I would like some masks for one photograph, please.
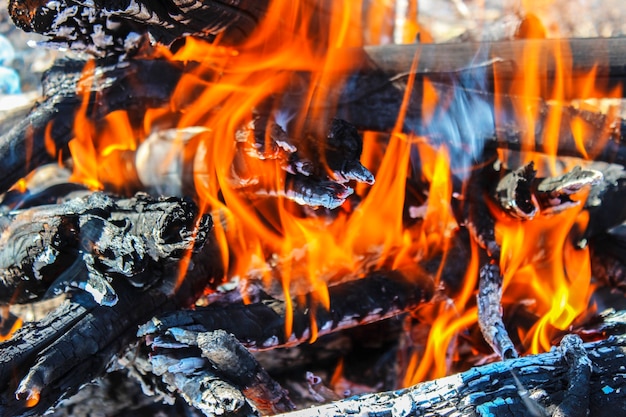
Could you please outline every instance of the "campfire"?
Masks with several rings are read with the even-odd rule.
[[[428,43],[428,32],[415,23],[415,2],[359,1],[82,1],[13,1],[8,10],[18,27],[47,36],[47,46],[78,51],[80,58],[58,60],[43,77],[44,96],[26,117],[1,136],[0,293],[2,304],[0,359],[0,415],[87,414],[99,406],[112,416],[127,412],[235,416],[286,413],[290,415],[625,415],[623,299],[626,241],[624,120],[619,115],[626,44],[621,38],[547,39],[545,27],[533,15],[520,16],[510,37],[490,42]],[[51,310],[34,321],[22,321],[15,308],[53,298]]]

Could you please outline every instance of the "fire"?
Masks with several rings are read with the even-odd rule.
[[[170,151],[161,161],[164,167],[177,162],[188,167],[199,203],[215,220],[215,234],[228,278],[261,280],[270,290],[280,289],[287,303],[286,333],[292,333],[291,300],[307,293],[313,293],[312,311],[329,307],[328,284],[364,276],[372,268],[390,268],[412,274],[424,260],[442,258],[436,281],[443,286],[441,275],[452,239],[459,228],[452,211],[453,178],[466,178],[468,165],[457,162],[446,146],[434,146],[428,137],[402,131],[402,123],[414,83],[423,82],[424,125],[431,127],[459,114],[446,114],[448,98],[440,96],[432,81],[408,79],[404,104],[392,133],[363,132],[364,146],[361,162],[377,177],[374,184],[349,184],[356,196],[331,212],[307,212],[288,196],[288,175],[281,160],[289,145],[272,143],[270,120],[262,149],[251,134],[241,133],[259,121],[251,109],[264,108],[292,138],[324,138],[335,107],[332,94],[319,86],[340,86],[346,82],[343,70],[354,66],[344,48],[389,42],[389,28],[374,15],[390,16],[389,1],[372,1],[366,14],[360,1],[343,0],[326,3],[329,21],[323,23],[308,2],[275,0],[254,34],[242,45],[231,47],[190,38],[176,52],[158,51],[173,62],[196,61],[196,69],[183,75],[166,109],[151,109],[139,126],[124,112],[113,112],[96,126],[88,120],[87,94],[76,117],[75,140],[69,145],[74,158],[74,178],[98,189],[111,186],[124,191],[135,180],[135,157],[165,123],[176,133],[168,146]],[[553,215],[541,214],[529,221],[515,220],[495,212],[497,242],[502,248],[499,262],[504,278],[503,308],[528,299],[538,320],[532,329],[519,330],[524,352],[548,350],[558,330],[564,330],[587,309],[592,288],[588,249],[577,247],[575,232],[586,226],[583,195],[578,206]],[[569,70],[568,54],[559,43],[554,51],[539,50],[538,43],[528,42],[518,61],[525,63],[511,89],[503,91],[496,74],[497,97],[513,97],[517,120],[526,127],[522,149],[524,162],[534,161],[543,176],[557,172],[556,156],[563,124],[563,108],[575,96],[594,96],[595,71],[584,77]],[[455,338],[477,324],[475,300],[479,267],[479,248],[473,244],[471,261],[459,293],[419,312],[431,325],[424,352],[411,358],[403,383],[408,384],[450,373],[450,355],[441,355],[454,347]],[[428,185],[427,201],[407,209],[407,180],[419,180]],[[307,89],[293,114],[285,111],[275,96],[303,84]],[[585,147],[585,121],[575,117],[569,126],[581,155],[593,157],[595,150]],[[542,97],[554,104],[545,119],[541,137],[535,137],[536,125],[542,117],[539,104]],[[549,87],[544,85],[546,56],[555,61],[556,81]],[[423,32],[415,22],[404,27],[404,41]],[[498,118],[500,102],[496,100],[495,109],[489,108],[488,122],[502,123]],[[550,159],[538,159],[535,153],[539,142]],[[525,28],[536,37],[546,32],[539,28]],[[511,154],[501,151],[499,155],[506,166]],[[310,339],[314,342],[318,333],[313,320]],[[419,220],[408,226],[406,213]],[[415,1],[408,13],[417,13]],[[91,61],[84,73],[94,70]],[[421,166],[413,165],[418,154]],[[467,101],[464,109],[477,101]]]
[[[593,287],[591,283],[591,274],[588,249],[576,247],[574,230],[584,230],[587,220],[587,214],[579,206],[559,214],[541,216],[529,222],[525,222],[508,219],[500,219],[496,232],[501,236],[502,246],[502,254],[500,264],[504,277],[504,288],[503,305],[513,305],[521,299],[534,300],[533,311],[540,319],[524,338],[526,348],[532,353],[548,350],[553,344],[552,336],[557,335],[557,330],[566,330],[578,316],[587,310]]]

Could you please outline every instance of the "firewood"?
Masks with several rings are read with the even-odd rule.
[[[174,275],[172,271],[186,252],[203,243],[210,225],[207,217],[201,229],[196,229],[195,222],[197,213],[192,202],[174,199],[155,201],[143,195],[129,200],[114,200],[101,193],[94,193],[85,198],[77,198],[63,204],[37,207],[0,216],[0,227],[2,234],[0,241],[0,303],[23,303],[37,299],[47,294],[55,295],[71,287],[89,292],[99,304],[114,305],[118,298],[110,283],[116,279],[128,279],[134,286],[148,288],[157,284],[172,288],[176,285],[166,281]]]
[[[124,2],[66,0],[60,1],[42,1],[27,2],[12,0],[9,4],[9,13],[16,24],[25,31],[39,33],[51,38],[46,42],[54,46],[89,52],[97,56],[122,55],[131,52],[140,45],[142,36],[148,34],[155,40],[168,44],[177,38],[186,35],[203,36],[213,40],[219,34],[222,42],[241,42],[254,30],[268,6],[268,1],[245,1],[234,4],[217,0],[191,0],[155,1],[135,0]]]
[[[162,377],[164,382],[173,390],[181,395],[190,405],[208,415],[220,414],[220,408],[228,415],[256,415],[260,412],[264,415],[289,411],[295,409],[285,390],[269,376],[252,355],[233,335],[221,330],[207,332],[187,331],[180,329],[172,329],[172,334],[176,333],[176,339],[171,342],[160,341],[154,353],[150,355],[151,372]]]
[[[608,201],[602,211],[609,214],[611,225],[622,224],[626,219],[614,210],[614,203],[609,201],[617,197],[613,194],[616,188],[615,179],[620,177],[621,169],[614,171],[604,167],[610,177],[605,179],[600,170],[590,169],[583,169],[577,166],[568,172],[559,176],[537,179],[533,162],[516,170],[507,171],[503,169],[500,161],[495,161],[473,172],[468,182],[467,201],[462,216],[472,238],[481,248],[487,258],[480,270],[477,299],[478,309],[478,324],[485,339],[503,359],[518,356],[515,347],[508,334],[503,322],[501,302],[503,278],[499,265],[501,258],[501,248],[495,237],[495,219],[489,207],[488,201],[494,202],[492,206],[500,208],[502,214],[507,215],[520,222],[532,222],[533,217],[541,212],[545,216],[560,213],[582,203],[575,200],[577,194],[592,190],[594,195],[584,203],[598,215],[603,200]],[[587,240],[598,233],[600,242],[610,227],[606,227],[602,232],[591,222],[587,229],[572,237],[582,248],[588,244]],[[499,174],[501,177],[494,187],[494,191],[488,191]],[[597,261],[603,266],[606,258],[602,258]]]
[[[406,416],[415,415],[426,416],[453,415],[457,416],[490,415],[506,416],[525,415],[546,416],[550,415],[597,416],[602,417],[626,414],[626,399],[623,387],[626,382],[618,370],[626,364],[626,357],[622,351],[626,345],[626,337],[619,336],[583,345],[578,337],[573,335],[564,337],[560,347],[542,354],[522,357],[473,368],[465,372],[429,382],[425,382],[403,390],[355,396],[328,404],[281,415],[286,417],[307,416],[344,416],[368,414]]]
[[[171,329],[190,329],[194,331],[208,332],[221,329],[233,334],[250,350],[264,350],[296,345],[305,342],[315,333],[319,336],[342,329],[388,318],[417,307],[431,298],[434,290],[432,277],[414,277],[412,281],[405,277],[398,271],[378,271],[358,280],[329,287],[330,304],[328,309],[318,306],[313,314],[315,303],[313,294],[306,294],[307,300],[303,305],[293,300],[292,334],[286,334],[285,311],[289,304],[274,298],[264,298],[255,303],[249,304],[231,302],[224,304],[217,302],[205,307],[197,307],[193,310],[176,312],[160,316],[140,328],[139,334],[145,336],[166,335],[171,332],[171,336],[176,338]],[[157,349],[160,345],[155,341],[154,345]]]
[[[155,315],[192,304],[212,280],[219,280],[223,275],[216,245],[210,241],[209,234],[212,224],[209,216],[199,217],[194,203],[177,199],[152,200],[145,196],[124,200],[114,200],[98,193],[86,198],[78,198],[65,204],[29,209],[15,215],[4,234],[3,256],[10,258],[12,241],[9,237],[13,230],[23,231],[23,225],[29,223],[19,217],[28,215],[32,225],[20,238],[37,241],[48,239],[51,245],[24,251],[19,273],[3,276],[7,289],[2,302],[9,303],[14,296],[9,290],[16,290],[16,297],[35,298],[69,272],[68,280],[75,282],[69,290],[70,299],[40,322],[26,324],[10,340],[0,344],[0,415],[27,415],[43,412],[62,396],[73,393],[83,384],[103,373],[109,361],[134,339],[137,327]],[[64,259],[59,265],[51,264],[52,271],[46,270],[36,258],[53,250],[59,250],[50,260]],[[73,227],[68,228],[69,236],[52,238],[54,227],[69,219]],[[100,273],[96,278],[75,271],[76,265],[93,262],[90,273]],[[115,300],[100,299],[100,293],[92,287],[100,284],[109,288]],[[190,254],[197,263],[190,262],[186,274],[180,270],[182,257]],[[38,237],[42,227],[52,230]],[[64,246],[52,243],[65,240]],[[108,230],[110,224],[117,228]]]
[[[82,99],[77,90],[82,64],[70,63],[54,67],[48,74],[44,85],[46,98],[26,119],[0,138],[0,160],[6,161],[6,174],[0,181],[0,191],[5,191],[34,168],[46,162],[54,162],[60,153],[68,156],[67,144],[73,137],[74,120]],[[495,126],[491,114],[495,96],[489,93],[475,91],[462,85],[436,84],[438,90],[462,108],[476,109],[485,123],[468,125],[465,116],[455,120],[445,108],[438,109],[430,125],[422,122],[420,88],[414,91],[404,129],[426,137],[434,146],[445,145],[462,169],[467,169],[469,164],[484,160],[483,149],[502,148],[520,150],[526,129],[515,117],[512,109],[520,104],[518,98],[510,96],[499,97],[504,109],[501,123]],[[81,87],[90,91],[86,116],[97,128],[107,114],[115,110],[126,109],[138,125],[147,108],[163,106],[170,102],[171,95],[183,72],[198,65],[194,63],[176,64],[160,60],[133,60],[120,64],[106,64],[82,75]],[[328,97],[329,105],[336,102],[336,118],[347,122],[357,129],[387,132],[394,128],[405,85],[401,79],[394,81],[394,76],[373,69],[354,73],[352,80],[341,88],[324,87],[332,94]],[[623,123],[620,119],[563,106],[559,143],[556,151],[559,156],[582,156],[569,127],[574,118],[586,125],[585,149],[596,149],[590,156],[594,159],[626,164],[626,148],[622,144]],[[302,190],[312,190],[311,196],[327,196],[330,205],[335,205],[333,196],[349,194],[344,186],[337,184],[353,177],[360,181],[371,182],[372,177],[350,158],[344,160],[331,157],[329,162],[336,164],[334,179],[330,183],[317,175],[305,177],[311,172],[302,172],[283,193],[298,190],[295,194],[306,195]],[[283,93],[279,92],[264,106],[290,113],[298,111],[303,103],[301,82],[307,82],[307,74],[293,73],[293,91],[289,85]],[[306,161],[315,160],[311,145],[306,143],[304,132],[291,132],[287,126],[287,132],[282,132],[292,141],[283,145],[298,152],[283,152],[284,156],[295,155],[298,163],[288,162],[285,167],[301,166],[308,170]],[[535,133],[537,152],[546,152],[542,132],[551,106],[537,100],[538,116]],[[264,143],[266,128],[273,129],[276,123],[265,121],[251,127],[242,126],[241,132],[252,129],[258,146]],[[136,172],[129,171],[129,188],[141,187]],[[49,154],[45,144],[48,133],[58,149],[54,155]],[[184,107],[172,109],[172,121],[174,125],[179,111],[184,111]],[[332,127],[332,120],[313,122]],[[187,184],[185,190],[193,190],[193,184]],[[260,115],[271,120],[274,114]],[[325,141],[318,134],[319,146]],[[186,154],[194,154],[193,149],[187,149]],[[251,118],[255,109],[250,109]]]

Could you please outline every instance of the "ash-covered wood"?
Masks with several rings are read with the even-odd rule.
[[[480,271],[478,293],[477,297],[478,313],[478,323],[482,334],[485,339],[497,354],[503,359],[509,359],[517,357],[518,355],[514,345],[509,336],[502,319],[503,310],[501,305],[502,293],[502,277],[499,266],[494,264],[487,264],[482,267]]]
[[[4,304],[20,297],[27,299],[39,297],[58,286],[69,287],[70,299],[41,321],[26,324],[10,340],[0,344],[0,414],[8,416],[42,413],[62,396],[72,394],[83,384],[102,374],[112,358],[134,339],[137,327],[155,315],[192,304],[211,281],[222,277],[221,262],[214,244],[208,242],[212,224],[209,216],[200,217],[194,203],[178,199],[155,200],[142,196],[126,200],[114,200],[98,193],[88,197],[75,199],[64,204],[34,208],[12,215],[3,236],[2,254],[10,261],[14,248],[25,249],[19,239],[36,242],[48,239],[48,245],[35,246],[22,252],[19,270],[3,269]],[[54,237],[54,226],[68,219],[73,227],[62,229],[70,235]],[[182,263],[183,256],[192,256],[198,263]],[[9,238],[15,231],[27,233]],[[50,258],[50,262],[40,260],[42,256]]]
[[[157,41],[168,44],[179,37],[187,35],[201,36],[212,39],[221,34],[221,42],[240,42],[245,39],[253,32],[267,8],[269,1],[171,0],[147,1],[143,0],[117,1],[90,1],[70,0],[52,1],[46,0],[28,1],[10,0],[9,5],[9,13],[17,26],[28,32],[35,32],[49,37],[47,43],[53,46],[88,52],[97,56],[118,55],[126,54],[139,47],[143,36],[148,34]]]
[[[330,309],[316,305],[312,293],[303,304],[293,300],[292,334],[285,334],[287,303],[269,298],[250,304],[232,302],[229,297],[227,303],[218,302],[189,311],[179,311],[157,317],[140,328],[139,334],[144,336],[153,351],[149,358],[152,372],[162,376],[167,385],[179,393],[193,406],[205,412],[216,409],[215,402],[208,401],[202,391],[193,391],[191,387],[206,386],[209,393],[214,391],[208,381],[212,381],[225,392],[232,415],[238,415],[247,407],[241,398],[245,398],[263,413],[285,412],[293,407],[285,391],[273,381],[243,347],[253,350],[266,350],[295,345],[332,332],[385,319],[413,309],[430,299],[433,291],[433,281],[429,277],[411,280],[394,271],[381,272],[357,280],[329,287]],[[245,395],[240,398],[229,390],[238,387]],[[219,408],[225,408],[223,400],[217,402]]]
[[[404,390],[356,396],[321,406],[284,414],[285,417],[310,416],[332,416],[383,415],[406,416],[465,416],[486,415],[509,416],[591,415],[601,417],[621,415],[626,413],[626,393],[623,387],[626,382],[619,368],[626,365],[626,356],[623,352],[626,341],[624,336],[613,337],[607,340],[582,345],[576,336],[568,336],[559,348],[542,354],[523,357],[474,368],[465,372],[429,382],[425,382]]]
[[[116,201],[99,192],[84,198],[77,198],[62,204],[36,207],[0,216],[0,299],[2,303],[22,303],[35,300],[45,295],[56,295],[71,288],[87,291],[98,304],[113,305],[118,301],[112,285],[113,280],[125,279],[138,288],[147,288],[157,285],[163,286],[165,292],[174,291],[176,277],[172,273],[186,252],[202,246],[211,226],[207,216],[200,229],[196,228],[196,209],[192,202],[178,199],[153,200],[145,196]]]
[[[188,331],[181,329],[172,329],[171,334],[174,335],[170,342],[160,341],[149,358],[150,372],[161,377],[171,390],[178,393],[193,407],[208,415],[226,414],[235,416],[242,415],[275,414],[296,409],[289,398],[288,392],[272,379],[251,354],[233,335],[221,330],[206,332]]]

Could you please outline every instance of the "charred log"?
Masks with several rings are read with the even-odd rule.
[[[206,239],[211,225],[208,217],[196,228],[196,207],[189,201],[174,199],[152,200],[145,196],[116,201],[103,194],[96,193],[84,198],[77,198],[60,205],[42,206],[1,216],[2,238],[0,242],[1,273],[0,278],[0,298],[2,303],[21,303],[34,300],[46,295],[56,295],[70,288],[86,291],[101,305],[115,305],[117,296],[112,286],[112,281],[124,279],[140,289],[161,285],[165,293],[173,291],[179,262],[187,251],[200,248]]]
[[[74,393],[81,385],[102,374],[110,360],[134,339],[137,327],[154,315],[191,305],[212,279],[223,275],[214,244],[206,243],[211,226],[210,216],[198,219],[197,208],[191,203],[175,199],[153,200],[143,197],[118,201],[96,194],[88,198],[80,198],[58,206],[26,210],[31,219],[30,228],[25,220],[13,219],[3,234],[5,238],[17,230],[18,235],[4,242],[2,255],[10,261],[13,247],[20,248],[19,240],[41,242],[47,239],[48,245],[35,246],[28,250],[24,246],[17,268],[3,269],[6,303],[12,300],[11,290],[17,291],[15,297],[39,297],[58,286],[60,281],[69,286],[70,299],[43,320],[25,325],[10,340],[0,344],[2,360],[0,367],[0,410],[3,415],[29,415],[43,412],[62,396]],[[181,259],[187,252],[198,261],[189,263],[185,279],[181,280]],[[54,227],[66,223],[73,225],[62,229],[63,237],[53,231]],[[50,265],[37,258],[50,255]],[[19,212],[16,217],[27,215]]]
[[[528,415],[545,416],[571,412],[576,415],[612,416],[626,413],[623,387],[625,382],[618,369],[625,365],[626,357],[622,352],[626,339],[622,336],[614,337],[607,340],[583,345],[576,336],[567,336],[558,349],[542,354],[518,358],[474,368],[463,373],[424,383],[402,390],[358,396],[317,407],[286,414],[285,416],[311,416],[360,415],[366,413],[381,415],[390,414],[404,416],[414,415],[433,416],[441,415],[470,416],[481,414],[504,416]]]
[[[16,24],[25,31],[38,33],[50,37],[48,43],[54,46],[89,52],[97,56],[118,55],[126,54],[139,47],[143,36],[149,34],[157,41],[167,44],[182,36],[189,35],[201,36],[212,39],[221,34],[221,41],[235,43],[244,41],[255,28],[268,6],[268,1],[239,1],[201,0],[183,1],[179,0],[167,1],[155,1],[133,0],[124,2],[88,1],[73,0],[24,2],[15,0],[9,2],[9,13]]]
[[[304,342],[315,335],[319,336],[341,329],[384,319],[415,308],[431,298],[434,290],[432,278],[426,276],[409,279],[397,271],[379,271],[361,279],[330,287],[329,292],[330,304],[328,309],[320,305],[316,306],[314,295],[308,293],[306,303],[298,303],[295,299],[290,303],[271,298],[263,299],[256,303],[248,304],[230,302],[226,304],[216,303],[189,311],[182,311],[160,316],[140,329],[140,335],[167,335],[176,338],[174,329],[189,329],[195,331],[208,332],[221,329],[231,333],[247,347],[253,350],[263,350],[295,345]],[[293,304],[292,333],[286,335],[286,309]],[[153,343],[158,349],[158,340]]]

